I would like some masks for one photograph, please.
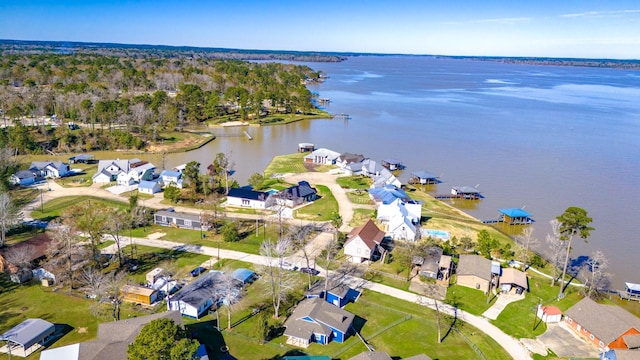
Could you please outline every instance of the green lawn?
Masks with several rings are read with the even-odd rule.
[[[75,175],[57,179],[55,181],[60,185],[64,187],[77,187],[81,186],[84,187],[91,186],[93,180],[91,179],[97,170],[97,164],[92,164],[79,163],[75,164],[70,164],[70,169],[78,169],[82,170],[82,173]]]
[[[461,309],[475,315],[480,315],[486,311],[489,307],[495,303],[495,297],[491,296],[491,302],[487,302],[488,297],[480,290],[470,288],[463,286],[453,285],[447,290],[446,302],[450,304],[455,305]]]
[[[349,189],[369,189],[372,183],[373,182],[371,178],[362,176],[345,176],[341,177],[337,177],[336,181],[342,188]]]
[[[316,200],[309,205],[303,207],[295,211],[294,212],[294,217],[300,219],[322,221],[328,221],[332,219],[333,214],[338,213],[339,208],[336,200],[329,188],[323,185],[317,185],[316,188],[321,199]]]
[[[54,219],[60,216],[63,210],[73,205],[79,205],[86,202],[91,202],[92,205],[103,207],[113,207],[119,209],[125,209],[128,205],[123,201],[127,201],[125,199],[121,202],[90,196],[65,196],[48,201],[44,206],[44,211],[41,211],[40,207],[36,208],[32,213],[32,217],[35,219]]]
[[[275,156],[271,162],[267,166],[264,171],[265,178],[269,178],[271,176],[275,174],[294,173],[302,173],[307,171],[303,164],[304,158],[307,154],[305,153],[296,153],[294,154]]]
[[[361,226],[362,225],[368,221],[369,219],[373,219],[373,216],[375,211],[372,209],[355,208],[354,210],[354,214],[352,220],[349,225],[353,227]]]
[[[370,196],[369,196],[368,192],[360,192],[348,191],[350,192],[346,192],[346,194],[348,198],[352,203],[357,204],[373,205],[374,203]]]

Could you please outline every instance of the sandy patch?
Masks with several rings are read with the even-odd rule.
[[[86,327],[79,327],[77,331],[79,332],[77,333],[88,333],[88,328]]]
[[[236,126],[242,126],[249,125],[249,123],[248,122],[238,121],[228,121],[230,122],[226,122],[219,125],[223,127]]]
[[[165,236],[166,234],[167,233],[159,232],[155,232],[148,235],[147,236],[148,239],[156,240],[161,238]]]

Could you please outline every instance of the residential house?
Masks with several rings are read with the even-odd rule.
[[[30,171],[34,173],[36,179],[47,178],[57,178],[67,176],[69,172],[69,165],[60,161],[46,161],[42,162],[32,162],[29,168]]]
[[[619,349],[624,350],[638,347],[640,344],[640,319],[631,313],[616,305],[609,305],[599,304],[588,298],[584,298],[565,312],[565,324],[569,325],[573,330],[599,349],[600,352],[606,352],[613,349]]]
[[[365,224],[359,227],[355,228],[350,232],[344,245],[344,254],[351,257],[352,262],[357,263],[367,260],[372,260],[381,243],[385,236],[385,233],[379,229],[373,221],[370,218]]]
[[[118,175],[122,173],[129,173],[132,164],[140,164],[145,163],[136,157],[132,159],[126,159],[122,160],[118,159],[112,160],[100,160],[98,163],[98,169],[96,173],[93,177],[93,183],[103,183],[115,181],[118,179]]]
[[[437,279],[439,282],[448,286],[449,284],[449,280],[451,276],[453,262],[451,256],[447,255],[442,255],[439,264],[439,275]]]
[[[439,247],[435,246],[431,246],[425,250],[423,260],[419,272],[420,275],[428,278],[437,279],[440,277],[440,261],[443,254],[443,250]]]
[[[499,209],[500,215],[499,221],[511,225],[524,225],[533,223],[534,221],[531,214],[527,212],[520,208],[506,208],[504,209]]]
[[[348,152],[344,152],[346,153],[341,154],[336,161],[336,165],[337,165],[341,168],[345,169],[348,165],[353,164],[362,164],[362,162],[365,158],[364,155],[360,154],[353,154]]]
[[[284,335],[287,336],[287,344],[306,348],[313,342],[321,344],[327,344],[331,341],[344,342],[348,336],[355,315],[336,306],[331,305],[322,299],[317,298],[315,299],[306,299],[300,302],[291,315],[284,324],[285,328]]]
[[[317,199],[317,190],[311,186],[307,181],[301,181],[296,185],[277,192],[271,196],[266,206],[269,207],[274,203],[279,205],[283,205],[292,208],[307,202],[311,202]]]
[[[361,171],[362,175],[367,176],[373,178],[380,176],[381,172],[386,168],[383,167],[374,160],[368,159],[366,159],[362,161],[362,169]]]
[[[130,178],[135,182],[146,181],[150,181],[154,180],[154,174],[156,167],[151,163],[146,162],[134,167],[133,165],[128,172],[129,179]]]
[[[528,283],[526,273],[522,271],[518,270],[514,268],[504,268],[500,276],[500,291],[504,293],[508,293],[520,295],[525,293],[528,289]]]
[[[391,171],[400,170],[404,169],[404,166],[400,160],[390,158],[388,159],[384,159],[381,161],[381,165]]]
[[[38,318],[29,318],[2,334],[0,337],[5,343],[0,349],[0,353],[10,354],[14,356],[26,357],[45,345],[54,338],[55,332],[55,325],[49,322]]]
[[[410,183],[424,185],[432,184],[436,184],[440,183],[439,177],[426,171],[417,171],[411,173]]]
[[[160,210],[162,211],[157,211],[154,215],[154,223],[158,225],[165,226],[172,226],[180,228],[195,230],[208,230],[209,226],[202,221],[201,215],[197,214],[186,213],[164,210]]]
[[[492,273],[492,264],[491,260],[485,258],[477,255],[460,255],[459,262],[456,270],[457,278],[457,284],[460,285],[480,290],[486,293],[490,290],[490,284],[494,281]]]
[[[182,172],[174,170],[164,170],[160,173],[159,177],[164,187],[172,185],[182,190],[183,186]]]
[[[267,192],[256,191],[246,188],[230,188],[227,197],[227,205],[232,206],[248,208],[255,209],[265,209],[267,206],[267,200],[271,194]]]
[[[221,293],[218,287],[225,280],[222,278],[224,274],[220,272],[209,272],[201,275],[195,280],[188,284],[175,294],[167,297],[167,306],[168,310],[174,310],[179,311],[182,315],[198,319],[212,307],[217,307],[222,299]]]
[[[399,213],[406,218],[412,223],[416,224],[420,222],[421,218],[422,204],[421,202],[410,200],[412,199],[404,200],[400,198],[396,198],[388,203],[384,201],[380,203],[377,209],[377,219],[384,223],[389,221],[394,216]],[[369,189],[372,190],[379,190],[384,188],[379,188],[377,189]]]
[[[136,317],[132,317],[117,321],[98,324],[97,339],[42,351],[40,355],[40,360],[94,360],[117,359],[126,359],[129,345],[133,343],[145,325],[154,320],[166,318],[171,320],[183,329],[184,327],[181,315],[178,311],[170,311],[144,316]]]
[[[138,187],[138,191],[141,193],[149,194],[153,194],[158,193],[162,191],[162,186],[160,182],[161,181],[149,181],[143,180],[139,182]]]
[[[477,200],[483,198],[483,196],[476,188],[468,186],[454,186],[451,190],[451,194],[465,199],[472,200]]]
[[[561,321],[562,317],[562,311],[555,306],[550,305],[546,306],[538,305],[537,313],[537,317],[541,319],[544,323],[557,323]]]
[[[145,287],[141,286],[131,285],[124,285],[120,291],[120,292],[123,297],[123,301],[128,302],[141,304],[146,305],[150,305],[154,303],[158,300],[158,292],[152,288]]]
[[[304,162],[306,163],[322,165],[331,165],[335,164],[340,155],[340,153],[324,148],[319,148],[304,157]]]
[[[342,308],[350,302],[355,302],[361,294],[361,291],[345,284],[343,282],[330,280],[327,286],[326,295],[324,289],[325,285],[325,281],[318,281],[312,285],[312,287],[306,291],[305,296],[307,298],[321,298],[333,305]]]
[[[613,349],[600,354],[600,360],[640,360],[640,350],[629,350]]]
[[[412,219],[406,215],[403,211],[397,211],[385,222],[386,226],[386,233],[394,240],[415,241],[419,238],[420,234],[419,230],[416,225],[412,221]]]
[[[15,185],[24,186],[33,185],[35,182],[35,178],[36,178],[33,172],[28,170],[22,170],[12,174],[9,178],[9,182]]]

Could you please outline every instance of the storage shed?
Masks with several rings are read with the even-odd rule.
[[[1,335],[0,340],[5,341],[5,345],[0,348],[0,353],[10,353],[17,356],[26,357],[39,349],[52,339],[55,333],[55,325],[49,322],[38,318],[30,318],[17,325]]]
[[[152,288],[148,288],[139,286],[131,285],[125,285],[121,290],[121,294],[124,296],[123,301],[142,304],[145,305],[150,305],[156,302],[158,296],[158,292]]]
[[[537,317],[541,319],[544,323],[557,323],[561,321],[562,317],[562,311],[558,308],[554,306],[544,306],[538,305],[537,313]]]
[[[158,278],[162,277],[162,272],[163,274],[164,269],[157,267],[159,268],[155,268],[146,274],[146,280],[147,284],[154,284]]]
[[[252,271],[248,269],[244,268],[239,268],[232,273],[231,277],[236,280],[244,284],[249,283],[255,280],[256,274]]]

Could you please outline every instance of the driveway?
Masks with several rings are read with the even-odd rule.
[[[524,295],[520,295],[500,294],[494,304],[482,314],[485,317],[492,320],[495,320],[508,304],[517,301],[524,299]]]
[[[550,349],[561,358],[598,358],[599,354],[595,347],[580,338],[580,336],[567,327],[564,323],[558,324],[547,324],[547,331],[536,338],[547,346],[546,347]]]

